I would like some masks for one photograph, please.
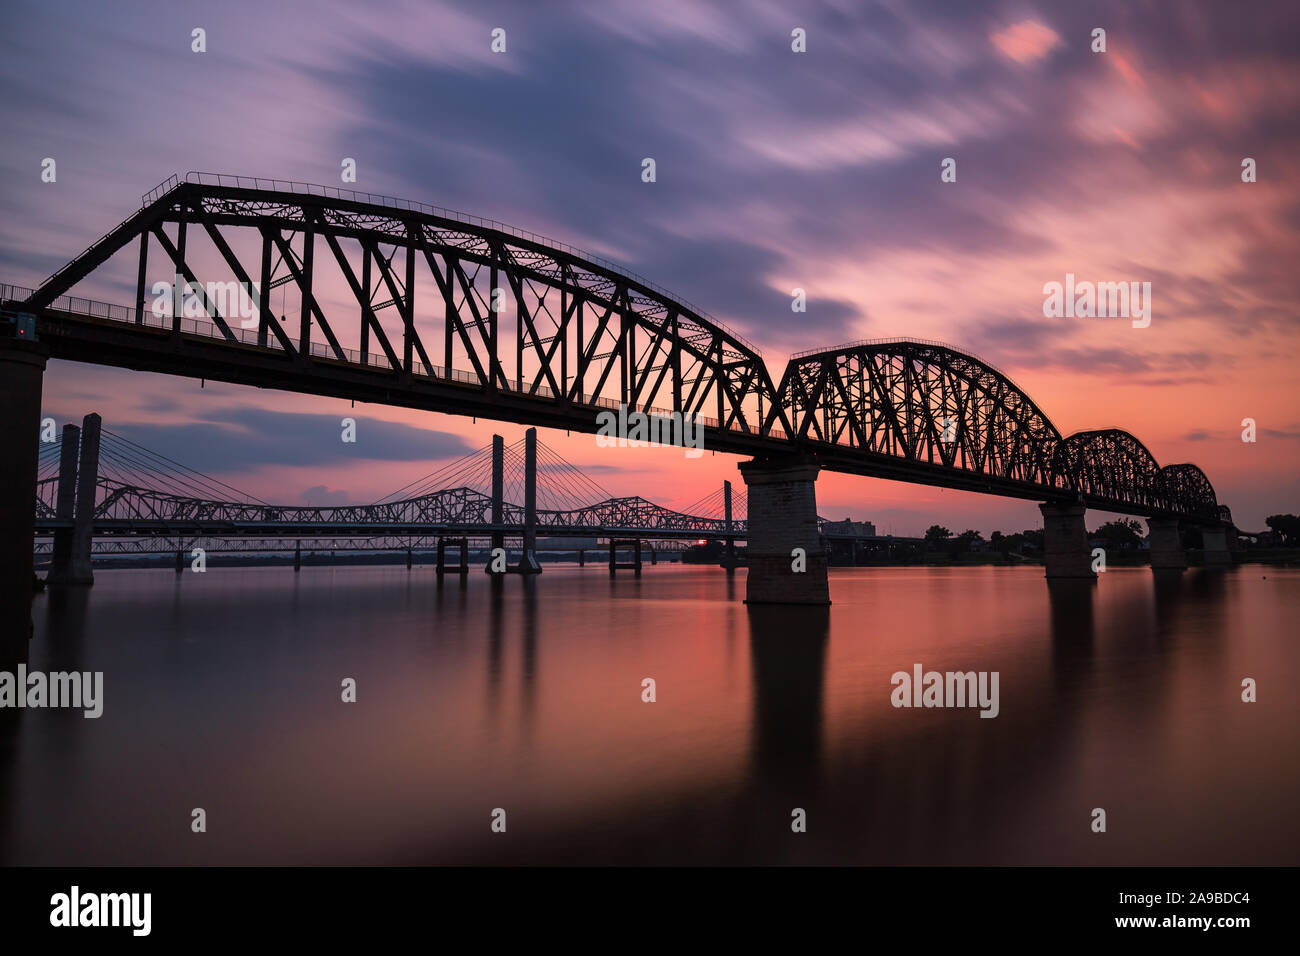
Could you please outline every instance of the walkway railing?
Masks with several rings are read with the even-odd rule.
[[[144,308],[140,323],[136,323],[136,309],[84,298],[63,295],[52,301],[48,309],[133,325],[170,330],[174,320],[171,315],[159,316]],[[480,377],[472,372],[439,366],[428,366],[413,360],[412,373],[430,379],[480,385]],[[350,364],[393,370],[386,354],[340,348],[344,361]],[[214,322],[181,316],[179,325],[181,333],[225,340],[225,335]],[[280,351],[284,349],[274,336],[269,336],[265,345],[259,344],[257,330],[231,326],[231,333],[240,344]],[[25,300],[35,292],[31,288],[0,283],[0,302]],[[534,389],[507,381],[506,391],[556,400],[561,397],[545,385]],[[576,397],[576,403],[595,408],[619,410],[621,403],[584,392]],[[326,343],[312,342],[309,353],[316,358],[339,362],[339,356]],[[761,427],[732,423],[727,430],[747,434],[763,434]],[[719,419],[697,415],[692,420],[703,426],[716,429],[720,427]],[[637,408],[650,415],[667,418],[674,414],[671,410],[656,408]],[[765,434],[783,440],[788,437],[783,430],[774,428]]]

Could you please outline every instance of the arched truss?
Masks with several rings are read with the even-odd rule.
[[[1056,480],[1051,467],[1060,433],[1035,404],[1003,374],[969,355],[936,343],[899,340],[859,344],[792,357],[778,390],[786,417],[800,439],[845,445],[880,454],[975,472],[987,477],[1053,486]]]
[[[812,451],[828,469],[1046,500],[1073,499],[1122,511],[1210,516],[1213,489],[1195,466],[1173,466],[1164,473],[1137,439],[1117,429],[1063,437],[1033,401],[1001,372],[965,353],[938,343],[901,340],[866,342],[793,356],[776,388],[755,348],[700,311],[608,263],[510,227],[415,203],[296,183],[192,174],[183,182],[174,178],[146,196],[144,207],[29,294],[0,288],[0,296],[40,315],[55,357],[589,431],[606,408],[690,415],[707,429],[710,448],[737,454],[779,455]],[[139,253],[134,310],[66,297],[76,283],[137,239]],[[194,288],[199,319],[186,316],[184,304],[160,318],[151,310],[153,283],[175,276]],[[208,282],[257,288],[252,321],[231,324]]]
[[[1147,448],[1131,434],[1118,428],[1075,433],[1063,439],[1057,449],[1053,468],[1065,487],[1092,498],[1152,510],[1163,510],[1168,506],[1160,467]]]
[[[570,249],[507,226],[409,202],[293,183],[191,173],[185,181],[171,181],[138,212],[47,280],[25,304],[34,311],[46,308],[121,248],[140,240],[135,321],[139,324],[164,324],[178,334],[194,323],[178,313],[160,323],[150,311],[154,283],[177,275],[199,293],[190,302],[226,341],[275,351],[287,363],[325,360],[384,370],[399,379],[414,377],[476,385],[490,392],[546,398],[562,404],[690,413],[707,426],[756,433],[775,392],[759,353],[740,337],[677,299]],[[227,316],[219,295],[207,295],[208,282],[258,289],[262,305],[244,327]]]
[[[1170,509],[1178,512],[1223,520],[1231,525],[1231,513],[1223,514],[1227,509],[1219,505],[1213,487],[1201,469],[1192,463],[1165,466],[1161,472],[1167,504]]]

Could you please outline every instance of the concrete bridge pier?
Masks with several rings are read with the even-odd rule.
[[[1177,518],[1148,518],[1150,553],[1150,566],[1155,571],[1180,571],[1186,569],[1187,565],[1186,555],[1182,547],[1179,531],[1179,523]]]
[[[458,564],[452,567],[451,571],[459,575],[467,575],[469,570],[468,559],[468,538],[452,538],[446,539],[438,538],[436,569],[436,575],[440,578],[444,576],[448,570],[446,562],[446,549],[450,546],[458,549]]]
[[[48,351],[40,343],[16,339],[0,340],[0,445],[4,450],[7,465],[0,469],[0,538],[0,669],[15,673],[18,664],[27,662],[33,629],[31,612],[34,581],[33,541],[35,526],[35,492],[37,479],[42,386]]]
[[[80,428],[70,423],[64,426],[62,435],[59,479],[56,502],[56,519],[70,523],[74,521],[79,450],[80,446]],[[54,535],[51,563],[46,582],[50,588],[69,584],[73,550],[74,527],[57,528]]]
[[[177,550],[175,558],[175,567],[174,569],[176,574],[182,574],[184,570],[184,552],[181,550]]]
[[[640,539],[609,539],[609,573],[613,577],[618,569],[633,570],[636,576],[640,576],[642,572],[641,543]],[[631,550],[633,558],[627,562],[618,562],[617,553],[620,548]]]
[[[1220,567],[1231,565],[1232,559],[1229,547],[1228,530],[1223,527],[1202,529],[1203,549],[1203,561],[1207,567],[1211,566]]]
[[[1092,556],[1089,548],[1085,520],[1086,509],[1083,505],[1044,503],[1039,505],[1044,521],[1044,553],[1047,579],[1094,579],[1096,575],[1092,568]]]
[[[579,567],[585,567],[585,549],[579,548],[577,552],[577,559]]]
[[[536,497],[536,454],[537,434],[535,428],[529,428],[525,434],[525,515],[522,553],[516,571],[522,574],[539,574],[542,570],[536,556],[537,520]]]
[[[296,543],[294,558],[293,569],[295,573],[300,572],[302,564],[301,561],[301,544],[300,541]]]
[[[815,482],[821,466],[816,460],[801,455],[741,462],[739,468],[748,490],[748,572],[746,582],[746,604],[765,604],[830,605],[826,555],[822,547],[817,521]],[[803,550],[802,560],[797,557],[795,548]]]

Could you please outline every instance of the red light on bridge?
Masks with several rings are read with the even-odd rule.
[[[696,544],[702,546],[707,544],[707,539],[697,539]]]

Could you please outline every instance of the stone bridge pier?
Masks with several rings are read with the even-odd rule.
[[[1179,530],[1179,521],[1175,518],[1147,518],[1151,569],[1157,571],[1180,571],[1187,569],[1187,558],[1182,546]]]
[[[1229,546],[1229,533],[1227,528],[1222,526],[1202,528],[1203,552],[1203,560],[1206,567],[1219,567],[1228,566],[1233,562]]]
[[[1080,504],[1061,504],[1048,502],[1038,505],[1044,521],[1044,554],[1047,579],[1095,579],[1085,522],[1086,508]]]
[[[746,604],[826,605],[830,605],[826,556],[822,548],[817,519],[815,482],[821,466],[816,460],[805,456],[783,456],[742,462],[739,467],[748,490],[748,530]]]

